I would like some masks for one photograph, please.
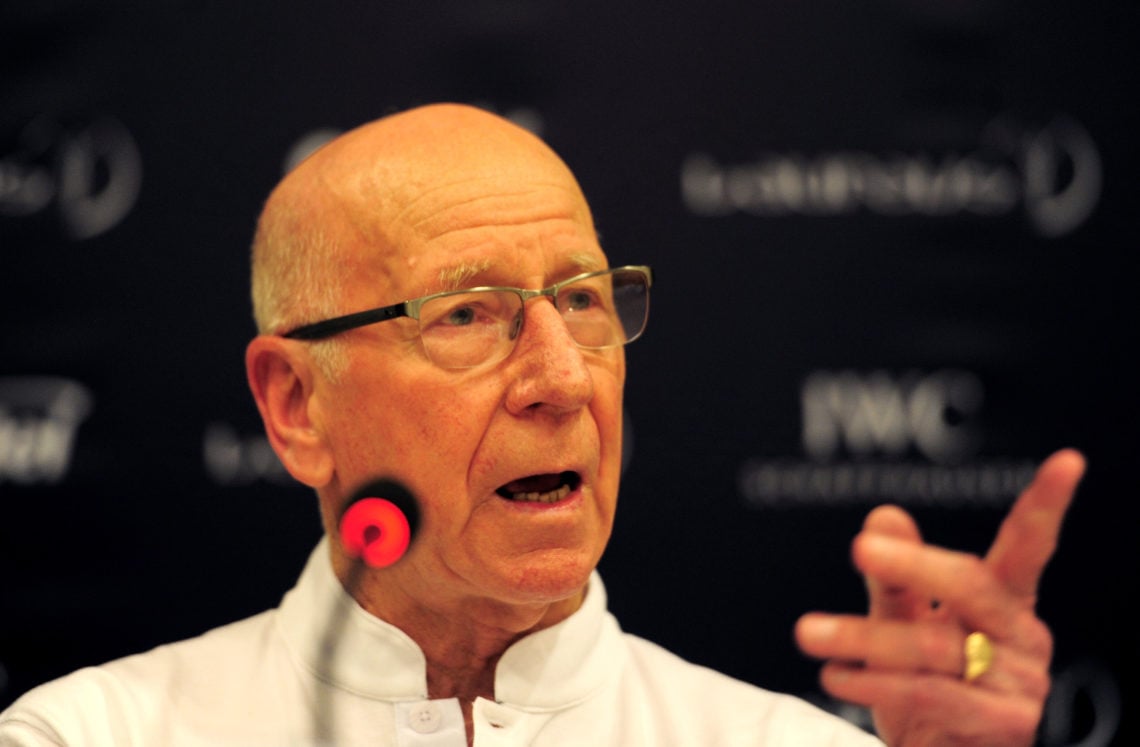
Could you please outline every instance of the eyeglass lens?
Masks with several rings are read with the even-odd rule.
[[[467,368],[506,357],[512,350],[523,321],[523,298],[518,292],[507,290],[478,290],[453,293],[427,300],[419,310],[420,333],[426,353],[435,364],[447,368]],[[648,310],[648,289],[645,276],[639,271],[615,270],[579,279],[557,288],[555,303],[573,339],[583,348],[600,349],[623,345],[639,336],[644,328]]]

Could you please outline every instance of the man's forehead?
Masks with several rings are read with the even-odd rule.
[[[564,226],[551,231],[571,231],[593,234],[590,209],[573,175],[552,152],[536,153],[525,147],[521,151],[501,148],[498,153],[475,146],[462,158],[440,161],[437,153],[417,162],[410,153],[383,155],[351,145],[343,149],[335,149],[309,166],[309,175],[300,174],[292,192],[299,200],[312,201],[319,193],[326,196],[325,221],[366,239],[393,247],[435,241],[446,235],[496,225],[506,226],[561,221]]]
[[[445,203],[428,218],[425,213],[411,211],[383,220],[363,219],[354,234],[354,248],[345,247],[361,256],[361,264],[374,266],[404,293],[420,295],[481,285],[533,286],[536,282],[545,285],[585,272],[603,269],[607,263],[586,205],[521,196],[517,205],[506,205],[493,199]]]
[[[278,202],[285,210],[309,215],[302,223],[326,231],[341,265],[377,281],[381,276],[404,292],[431,291],[483,284],[551,282],[605,266],[587,203],[572,173],[555,153],[536,136],[494,115],[460,106],[441,105],[398,114],[352,130],[315,153],[282,183]]]

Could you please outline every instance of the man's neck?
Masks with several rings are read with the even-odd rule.
[[[425,657],[429,697],[434,699],[457,697],[467,710],[476,697],[494,698],[495,671],[500,658],[513,643],[530,634],[554,625],[570,616],[580,607],[585,595],[585,588],[567,598],[551,602],[516,604],[475,596],[452,598],[408,594],[397,585],[382,584],[366,572],[357,582],[351,592],[359,604],[371,614],[399,628],[419,646]]]
[[[403,630],[421,649],[425,657],[428,694],[430,699],[457,698],[464,718],[467,741],[470,746],[474,739],[473,704],[478,697],[495,701],[495,673],[500,657],[517,640],[564,620],[580,607],[585,594],[584,589],[572,597],[552,603],[529,605],[507,605],[483,599],[471,599],[434,607],[412,602],[405,595],[382,592],[363,583],[354,596],[365,610]]]

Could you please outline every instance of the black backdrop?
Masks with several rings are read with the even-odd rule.
[[[1133,744],[1138,646],[1125,605],[1138,590],[1133,446],[1137,414],[1133,251],[1137,5],[1127,2],[972,0],[556,2],[552,0],[419,0],[415,3],[9,0],[0,6],[0,559],[0,706],[42,680],[272,607],[292,582],[319,531],[314,498],[284,478],[267,448],[243,379],[242,350],[250,335],[246,251],[260,204],[289,161],[315,141],[391,111],[439,99],[475,103],[516,119],[542,135],[580,175],[612,262],[650,262],[659,273],[649,334],[629,350],[627,467],[614,541],[601,566],[622,624],[693,659],[762,685],[819,699],[815,665],[794,651],[790,626],[805,609],[861,610],[863,593],[847,559],[848,542],[871,505],[894,500],[915,511],[931,540],[981,552],[1031,466],[1062,444],[1083,448],[1092,464],[1041,592],[1040,607],[1057,635],[1054,695],[1047,712],[1042,744]]]

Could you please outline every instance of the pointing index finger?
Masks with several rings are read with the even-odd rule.
[[[1056,548],[1062,521],[1085,469],[1085,459],[1077,450],[1065,449],[1055,453],[1043,462],[1029,486],[1023,491],[1000,526],[997,536],[986,557],[986,562],[1012,593],[1030,601],[1035,599],[1039,580],[1043,570]]]

